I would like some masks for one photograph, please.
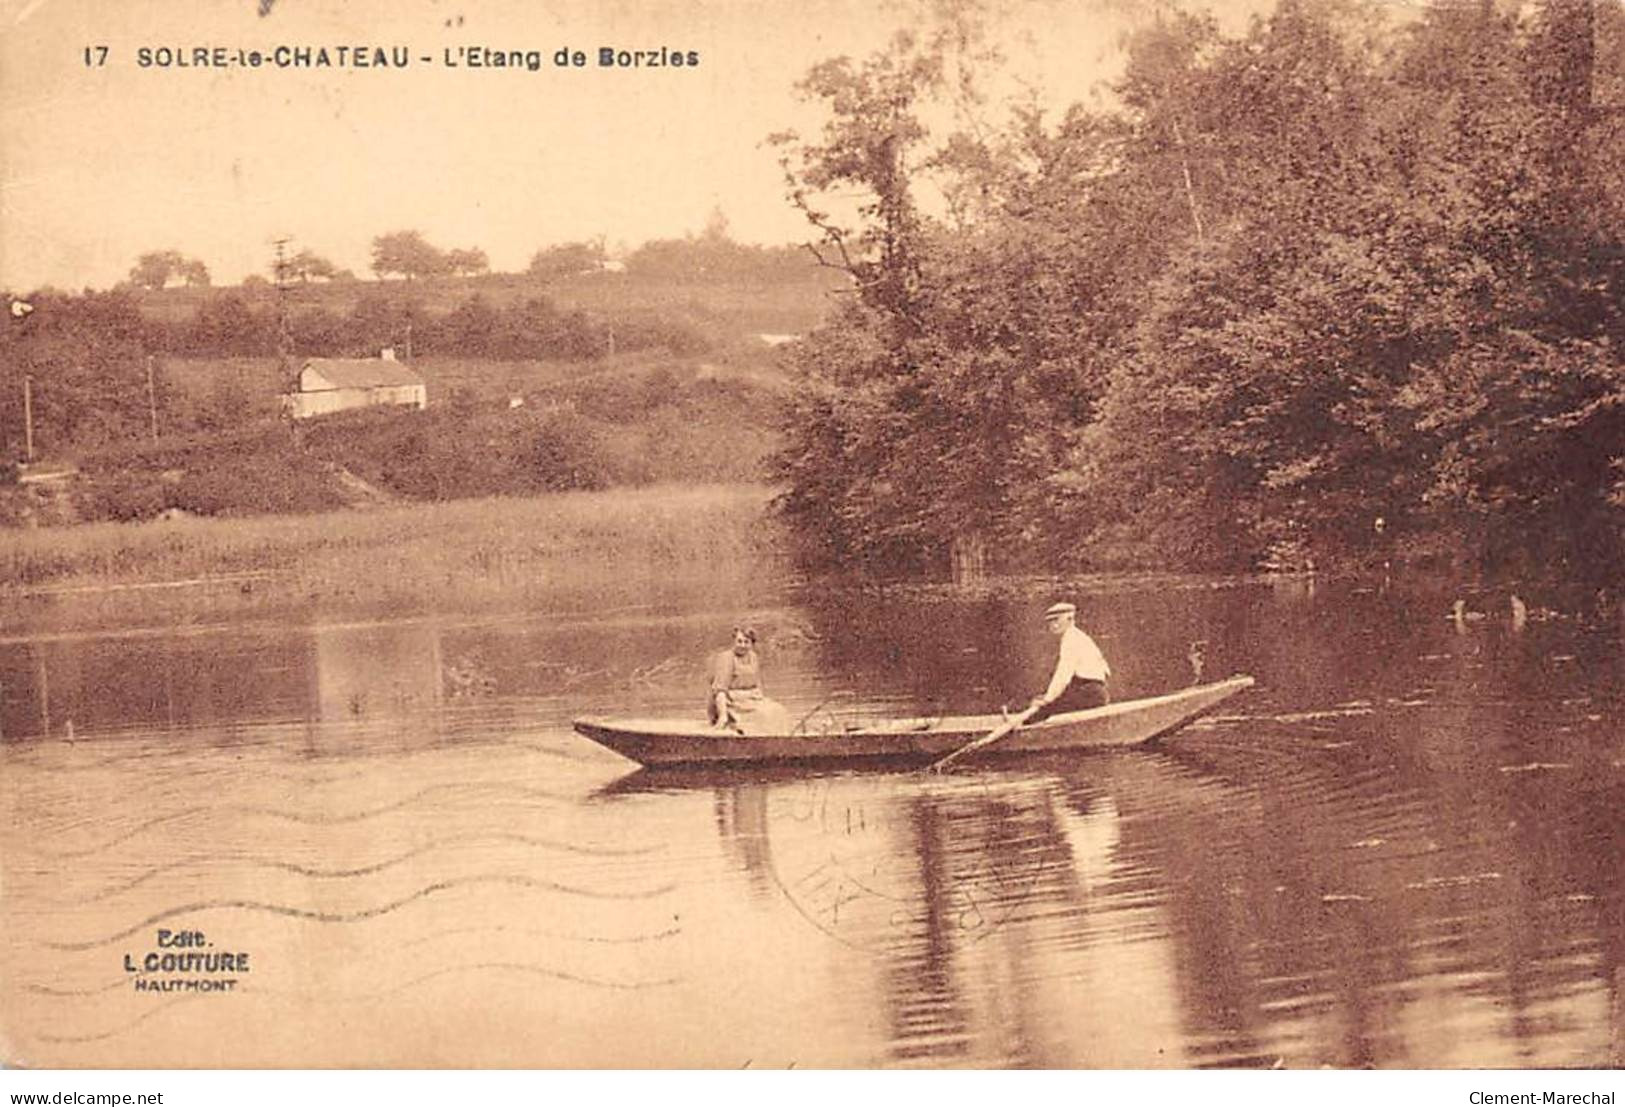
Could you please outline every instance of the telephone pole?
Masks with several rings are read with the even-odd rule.
[[[278,331],[277,342],[279,371],[285,386],[289,386],[292,378],[291,367],[291,336],[287,308],[287,286],[288,263],[285,250],[291,237],[283,235],[273,239],[275,250],[274,275],[277,292],[277,319]]]
[[[32,464],[34,460],[33,426],[32,415],[32,376],[25,371],[23,375],[26,450],[27,462]],[[20,327],[24,327],[29,316],[34,310],[33,305],[25,300],[13,299],[8,304],[8,318]]]
[[[25,374],[24,379],[25,433],[26,443],[26,454],[28,463],[32,464],[35,458],[32,413],[32,376]]]
[[[158,422],[155,395],[154,370],[154,357],[149,354],[146,359],[146,378],[147,396],[149,404],[150,430],[152,440],[156,443],[158,439]]]

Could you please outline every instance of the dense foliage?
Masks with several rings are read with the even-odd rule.
[[[1442,4],[1396,26],[1384,6],[1288,0],[1234,38],[1203,17],[1165,13],[1134,36],[1110,107],[963,126],[941,139],[942,103],[975,109],[975,27],[963,20],[930,38],[901,37],[880,56],[817,66],[800,87],[827,108],[829,124],[815,141],[780,135],[792,197],[818,231],[822,256],[854,279],[847,309],[798,349],[802,382],[779,467],[790,488],[780,502],[817,559],[889,571],[940,564],[955,539],[983,545],[1007,565],[1063,566],[1124,560],[1203,568],[1442,554],[1494,568],[1617,578],[1625,563],[1625,15],[1613,0],[1548,0],[1536,7]],[[844,219],[828,198],[855,193],[864,200]]]

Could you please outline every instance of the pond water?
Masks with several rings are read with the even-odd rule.
[[[725,603],[349,622],[337,618],[112,634],[19,635],[0,641],[0,911],[8,937],[0,962],[5,1061],[46,1066],[339,1065],[1346,1067],[1612,1066],[1625,1057],[1625,654],[1619,622],[1535,613],[1518,629],[1490,595],[1482,619],[1450,620],[1450,596],[1294,580],[1111,585],[1068,594],[1112,661],[1119,700],[1190,683],[1189,644],[1203,640],[1206,677],[1249,671],[1259,685],[1150,751],[985,760],[944,778],[903,771],[649,774],[571,732],[573,715],[703,712],[702,658],[743,618],[761,628],[768,690],[800,716],[849,721],[1022,702],[1044,684],[1054,645],[1036,617],[1050,598],[786,591],[736,611]]]

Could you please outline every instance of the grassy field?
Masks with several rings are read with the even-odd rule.
[[[0,595],[26,623],[44,607],[75,605],[96,625],[118,623],[121,609],[134,616],[153,615],[176,599],[195,616],[201,606],[227,616],[258,608],[318,605],[324,610],[463,610],[558,601],[561,596],[660,594],[683,586],[730,587],[755,578],[778,561],[778,534],[765,515],[771,493],[760,485],[712,485],[554,494],[530,498],[470,500],[353,512],[231,520],[202,519],[0,531]]]

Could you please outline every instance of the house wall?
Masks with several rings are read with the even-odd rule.
[[[306,418],[342,411],[377,406],[395,405],[412,407],[420,410],[426,408],[426,385],[383,386],[367,389],[327,389],[319,391],[304,391],[283,396],[285,408],[294,418]]]

